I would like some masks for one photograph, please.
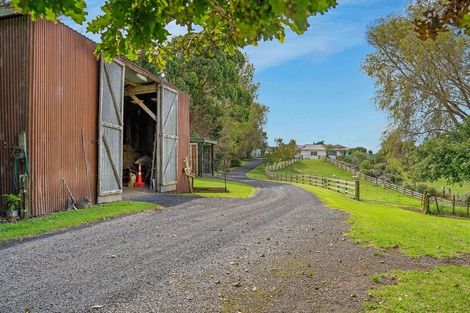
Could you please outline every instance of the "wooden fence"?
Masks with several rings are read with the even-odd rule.
[[[418,199],[422,201],[424,197],[424,194],[414,190],[398,185],[391,183],[381,179],[366,175],[348,165],[348,164],[330,158],[326,158],[325,161],[350,173],[354,175],[355,177],[366,180],[375,184],[383,187]],[[466,207],[468,204],[468,199],[458,199],[454,197],[452,200],[445,199],[440,197],[435,197],[437,201],[445,205],[450,206],[454,211],[456,206]]]
[[[270,180],[291,182],[310,185],[332,190],[358,200],[360,200],[360,185],[359,180],[353,181],[344,180],[326,177],[318,176],[295,174],[272,172],[273,171],[277,171],[287,167],[300,160],[295,160],[287,161],[279,164],[267,166],[265,169],[265,174]]]

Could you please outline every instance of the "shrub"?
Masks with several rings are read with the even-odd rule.
[[[233,167],[240,167],[241,165],[241,160],[239,159],[233,159],[232,161],[231,159],[231,163],[230,166]]]
[[[424,193],[427,189],[428,188],[426,184],[420,183],[419,182],[416,186],[416,190],[421,193]]]

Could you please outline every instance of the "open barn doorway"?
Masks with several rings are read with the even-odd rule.
[[[151,74],[132,63],[125,60],[117,60],[110,63],[101,61],[100,80],[101,80],[100,99],[99,130],[100,134],[98,162],[98,202],[116,201],[121,199],[124,188],[155,190],[159,192],[175,191],[178,178],[178,117],[179,93]]]
[[[123,141],[123,185],[128,188],[149,189],[155,190],[156,184],[155,169],[156,165],[157,141],[157,133],[156,135],[157,123],[158,99],[157,84],[145,76],[136,72],[130,68],[126,66],[125,77],[124,106]]]

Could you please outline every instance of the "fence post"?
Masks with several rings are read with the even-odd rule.
[[[426,191],[423,195],[423,208],[424,214],[428,214],[429,212],[429,197]]]
[[[360,200],[360,181],[361,180],[357,179],[355,181],[355,200],[361,201]]]
[[[468,196],[467,199],[467,219],[469,216],[470,202],[470,196]]]
[[[452,198],[452,215],[455,215],[455,210],[456,198],[455,193]]]

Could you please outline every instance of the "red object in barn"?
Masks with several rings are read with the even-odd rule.
[[[135,188],[143,188],[144,184],[142,180],[142,172],[141,165],[139,162],[138,168],[138,172],[137,179],[133,186]]]

